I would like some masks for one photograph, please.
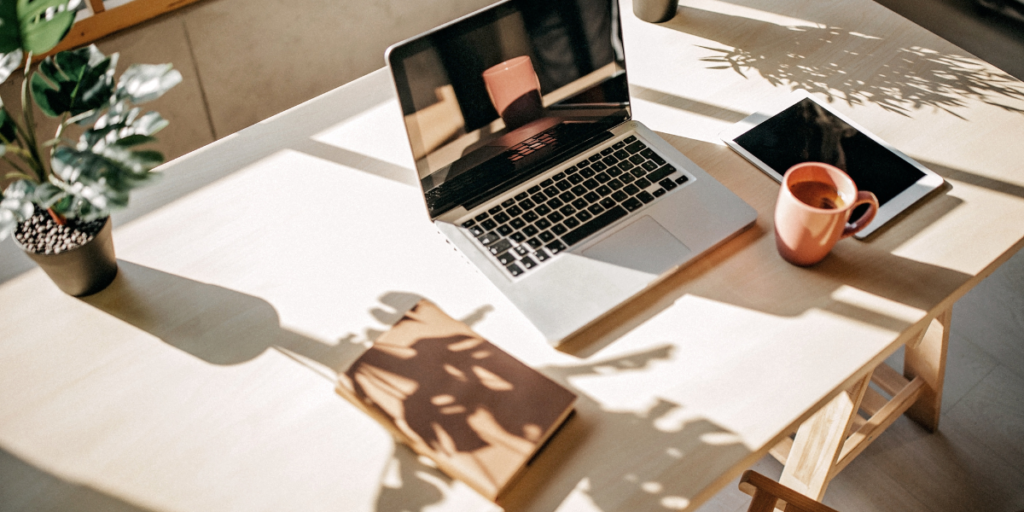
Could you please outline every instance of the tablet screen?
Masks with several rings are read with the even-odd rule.
[[[925,176],[921,170],[833,114],[809,98],[805,98],[735,138],[734,142],[774,170],[780,177],[795,164],[811,161],[829,163],[847,172],[860,189],[873,192],[882,206]]]

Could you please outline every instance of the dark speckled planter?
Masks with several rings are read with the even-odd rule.
[[[80,297],[94,294],[106,288],[116,276],[118,268],[113,245],[111,221],[109,217],[93,240],[81,247],[53,255],[41,254],[25,251],[28,256],[39,265],[50,278],[63,292],[76,297]]]

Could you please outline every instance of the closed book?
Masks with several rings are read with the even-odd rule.
[[[463,323],[451,318],[430,301],[422,300],[382,336],[339,377],[338,393],[355,404],[384,426],[401,442],[434,461],[438,468],[453,478],[463,481],[485,497],[494,500],[515,480],[535,454],[571,413],[577,397],[567,389],[521,362],[481,337]]]

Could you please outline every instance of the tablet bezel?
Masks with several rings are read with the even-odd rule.
[[[719,136],[727,145],[776,181],[781,183],[783,175],[763,162],[737,143],[735,139],[757,126],[794,105],[804,99],[809,99],[830,113],[846,123],[896,156],[910,164],[924,174],[919,179],[880,207],[875,219],[854,237],[864,239],[914,204],[942,186],[944,182],[942,177],[887,143],[848,117],[824,104],[806,91],[799,90],[786,97],[787,102],[781,107],[755,113],[722,132]]]

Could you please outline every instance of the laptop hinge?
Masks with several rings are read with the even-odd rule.
[[[581,148],[591,147],[611,138],[615,135],[609,130],[605,130],[589,138],[571,146],[565,148],[542,165],[538,165],[536,170],[503,182],[500,186],[478,195],[462,204],[466,211],[471,210],[499,195],[537,176],[578,156]]]

